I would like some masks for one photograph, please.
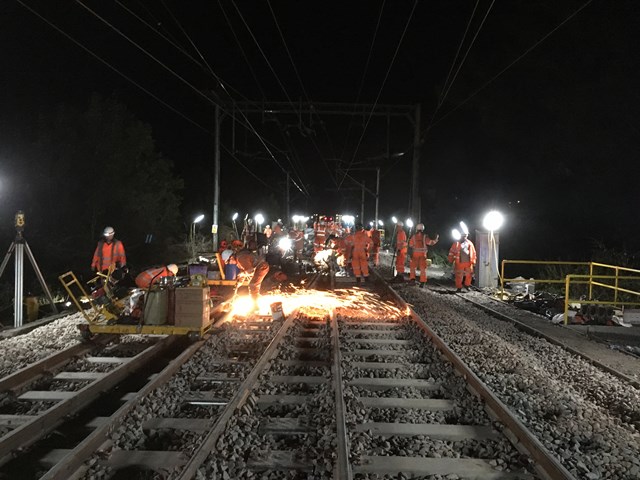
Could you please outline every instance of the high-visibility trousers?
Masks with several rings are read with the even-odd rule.
[[[471,285],[472,281],[473,266],[471,262],[456,262],[454,265],[454,269],[455,283],[457,289],[462,288],[463,284],[467,287]]]
[[[250,294],[254,298],[258,297],[260,291],[261,285],[265,277],[269,271],[269,266],[266,261],[262,261],[256,265],[253,275],[250,281],[248,286]]]
[[[374,266],[378,266],[379,264],[379,255],[380,247],[377,247],[373,246],[371,252],[371,256],[373,263]]]
[[[404,249],[400,249],[397,254],[396,261],[396,270],[398,274],[404,274],[405,270],[405,264],[406,260],[407,250],[405,247]]]
[[[426,253],[418,252],[414,252],[410,260],[410,275],[409,279],[413,281],[416,277],[416,268],[420,269],[420,282],[425,283],[427,280],[427,260]]]
[[[367,255],[365,251],[354,250],[352,253],[352,268],[355,276],[358,277],[362,276],[367,278],[369,275],[369,271],[368,264]]]

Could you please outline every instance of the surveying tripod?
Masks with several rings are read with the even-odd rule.
[[[50,303],[54,313],[58,313],[51,294],[27,242],[23,235],[25,224],[25,217],[23,211],[18,211],[15,216],[15,220],[16,236],[9,249],[0,267],[0,277],[1,277],[12,254],[15,252],[15,278],[14,301],[14,329],[23,326],[23,307],[22,309],[23,295],[24,265],[24,252],[26,251],[28,257],[40,283]]]

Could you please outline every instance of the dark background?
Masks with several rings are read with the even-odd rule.
[[[450,230],[462,219],[473,229],[480,228],[483,213],[496,208],[507,216],[501,235],[501,257],[588,260],[595,251],[614,250],[633,263],[640,248],[638,225],[639,63],[637,51],[640,10],[635,1],[424,1],[176,1],[84,1],[93,14],[76,2],[21,1],[181,114],[176,113],[103,64],[14,0],[0,3],[0,239],[8,246],[13,236],[13,216],[18,208],[27,212],[27,238],[44,270],[57,274],[71,268],[87,267],[96,241],[104,225],[113,225],[127,248],[131,263],[138,268],[165,260],[169,247],[185,240],[192,217],[205,212],[201,234],[210,230],[213,195],[213,99],[228,106],[232,100],[300,101],[421,105],[424,140],[420,162],[421,218],[430,234],[440,233],[448,247]],[[249,115],[251,126],[269,142],[271,155],[250,131],[226,116],[222,123],[221,223],[230,226],[230,215],[263,212],[268,220],[285,217],[285,169],[305,192],[292,188],[292,213],[360,213],[360,189],[335,170],[340,166],[381,166],[380,217],[388,224],[392,215],[407,218],[410,198],[413,125],[403,119],[369,121],[366,114],[352,117],[276,115]],[[100,174],[108,160],[90,149],[94,137],[59,133],[83,127],[92,99],[98,98],[100,117],[147,136],[145,164],[135,147],[110,156],[127,167],[125,174]],[[171,160],[171,188],[147,184],[149,166],[152,158]],[[469,29],[454,71],[480,29],[441,106],[436,108],[467,24]],[[88,219],[85,199],[99,191],[107,206]],[[373,171],[352,170],[351,175],[373,189],[376,180]],[[99,15],[158,59],[154,61],[95,16]],[[50,121],[64,108],[78,112],[72,124]],[[373,198],[367,194],[365,222],[374,219]],[[55,166],[66,158],[76,158],[62,176]],[[204,66],[198,66],[158,34],[164,35]],[[165,190],[171,193],[149,208],[150,197]],[[159,248],[144,245],[143,237],[152,232]],[[294,61],[294,68],[280,36],[279,26]],[[384,160],[388,142],[389,152],[406,155]],[[127,112],[116,117],[106,114],[121,107]],[[555,29],[541,44],[525,52]],[[125,202],[141,205],[136,211]]]

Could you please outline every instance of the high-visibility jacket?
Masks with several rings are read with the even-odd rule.
[[[409,245],[412,249],[414,254],[426,254],[428,250],[428,246],[433,245],[438,241],[430,239],[430,237],[422,232],[417,232],[412,235],[409,241]]]
[[[401,228],[400,227],[397,231],[396,236],[396,250],[404,250],[406,253],[407,245],[407,237],[405,231]]]
[[[454,242],[449,250],[448,259],[451,263],[461,263],[461,253],[465,254],[469,256],[469,261],[472,265],[476,264],[477,257],[476,250],[474,244],[468,239],[463,242]]]
[[[252,275],[248,286],[251,296],[255,298],[259,293],[262,282],[269,271],[269,265],[263,258],[248,250],[241,250],[235,255],[235,259],[240,270],[244,272]]]
[[[135,282],[138,288],[147,289],[152,285],[157,283],[161,280],[159,279],[170,276],[174,274],[165,267],[155,267],[142,272],[135,278]]]
[[[379,248],[381,244],[381,240],[380,231],[377,229],[371,229],[370,232],[370,237],[372,241],[374,249],[375,248]]]
[[[364,230],[359,230],[354,233],[346,238],[346,242],[349,250],[348,257],[350,258],[358,254],[365,254],[372,247],[373,243],[372,241]]]
[[[110,242],[107,242],[103,239],[98,241],[91,265],[92,270],[100,272],[108,269],[111,265],[115,265],[117,269],[126,265],[126,257],[124,247],[121,241],[114,239]]]

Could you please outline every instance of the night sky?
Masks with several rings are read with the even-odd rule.
[[[213,191],[213,96],[226,106],[235,101],[379,103],[394,105],[421,105],[424,142],[420,162],[422,218],[428,232],[448,239],[450,230],[462,219],[473,229],[480,228],[483,212],[496,208],[508,217],[501,235],[501,252],[510,258],[586,259],[597,244],[635,254],[640,250],[640,229],[637,222],[640,138],[639,45],[640,6],[637,1],[514,0],[352,1],[193,1],[161,0],[83,1],[94,14],[75,1],[6,0],[1,3],[0,150],[0,231],[11,230],[15,208],[22,208],[21,192],[11,191],[12,177],[39,165],[27,155],[10,168],[2,155],[10,155],[20,132],[36,129],[39,115],[61,104],[86,105],[92,93],[115,97],[152,129],[157,148],[175,163],[175,173],[185,180],[181,210],[186,219],[204,211],[210,225]],[[305,194],[291,188],[292,213],[360,213],[360,188],[340,175],[336,167],[381,167],[380,217],[388,223],[391,215],[407,218],[410,198],[413,127],[406,119],[392,119],[389,129],[384,118],[290,115],[251,115],[248,122],[268,141],[281,169],[251,131],[226,116],[222,123],[221,224],[234,211],[252,214],[264,209],[268,218],[284,217],[284,171],[288,169]],[[181,114],[176,113],[103,64],[22,5],[26,5]],[[374,189],[375,171],[358,169],[349,174]],[[158,63],[97,18],[97,14],[150,53]],[[365,221],[373,220],[374,199],[367,194]],[[386,160],[387,147],[391,154],[406,153]],[[455,57],[467,26],[466,37]],[[235,160],[228,154],[235,147]]]

